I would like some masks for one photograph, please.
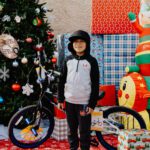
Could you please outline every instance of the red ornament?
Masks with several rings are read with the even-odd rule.
[[[32,22],[34,26],[38,26],[38,27],[42,25],[42,20],[37,17],[35,19],[34,18]]]
[[[43,51],[44,50],[44,46],[41,45],[43,44],[37,44],[37,45],[33,47],[36,51]]]
[[[52,63],[56,63],[57,62],[57,58],[53,58],[51,59]]]
[[[42,20],[37,17],[36,18],[37,22],[37,26],[41,26],[42,24]]]
[[[12,90],[16,92],[20,90],[21,88],[20,84],[16,83],[14,85],[13,83],[11,87],[12,89]]]
[[[30,37],[29,37],[24,40],[28,43],[32,43],[33,39]]]
[[[47,33],[49,38],[53,38],[54,37],[54,33],[53,33],[49,31]]]
[[[49,40],[51,40],[51,37],[49,36],[46,38]]]

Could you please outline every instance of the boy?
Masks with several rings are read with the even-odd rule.
[[[69,39],[70,43],[68,44],[68,48],[72,55],[67,57],[64,63],[64,65],[62,69],[62,77],[61,77],[58,89],[58,107],[62,109],[64,100],[65,98],[66,104],[66,111],[68,126],[69,127],[68,138],[71,150],[77,150],[79,146],[79,142],[80,140],[80,146],[81,150],[89,150],[90,148],[90,134],[91,118],[91,114],[93,110],[96,105],[99,93],[99,73],[98,64],[95,58],[90,55],[90,37],[88,33],[84,31],[80,30],[78,30],[71,35]],[[78,129],[79,127],[80,139],[78,137]],[[80,113],[84,110],[83,109],[87,112],[85,113]]]

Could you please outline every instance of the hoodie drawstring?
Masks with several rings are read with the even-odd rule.
[[[76,72],[78,72],[78,69],[80,58],[79,56],[77,64]]]
[[[79,61],[81,60],[78,60],[77,65],[76,72],[78,72]]]

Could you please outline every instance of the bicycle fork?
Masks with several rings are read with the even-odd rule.
[[[39,127],[41,119],[41,114],[39,110],[36,112],[35,118],[33,120],[34,124],[32,124],[32,120],[31,122],[28,118],[25,118],[25,121],[27,125],[32,125],[31,130],[35,137],[36,136],[37,138],[38,134],[37,131]],[[35,121],[34,122],[34,120],[35,120]]]

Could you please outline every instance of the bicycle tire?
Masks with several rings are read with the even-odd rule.
[[[135,112],[135,111],[123,106],[114,106],[116,107],[111,107],[106,110],[103,111],[103,118],[108,118],[109,115],[115,113],[120,113],[122,112],[127,113],[133,116],[138,122],[141,129],[146,129],[146,125],[144,120],[139,113]],[[117,150],[117,147],[114,146],[109,143],[108,142],[104,137],[102,133],[103,132],[97,131],[96,130],[96,135],[98,139],[102,146],[109,150]]]
[[[46,121],[48,120],[50,124],[49,125],[47,128],[49,128],[46,131],[45,136],[41,138],[38,140],[36,140],[31,143],[27,142],[27,144],[24,140],[20,139],[17,139],[16,134],[15,136],[16,132],[16,128],[18,132],[18,129],[15,124],[17,124],[17,120],[18,122],[19,120],[22,116],[26,116],[29,112],[30,116],[32,116],[31,113],[35,111],[37,107],[36,105],[31,105],[26,107],[25,107],[16,113],[14,114],[9,123],[8,127],[8,131],[9,137],[13,144],[21,148],[35,148],[37,147],[46,141],[50,136],[51,135],[54,128],[54,118],[50,111],[47,108],[43,107],[42,107],[41,111],[43,116],[44,113],[45,115]],[[25,124],[22,120],[23,124],[24,127],[25,125]],[[20,131],[18,135],[20,136]],[[23,130],[22,128],[19,130]],[[28,124],[26,127],[29,126]],[[47,119],[46,117],[47,114]]]

